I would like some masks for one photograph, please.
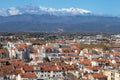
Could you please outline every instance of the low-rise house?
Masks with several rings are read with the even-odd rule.
[[[98,73],[102,72],[102,68],[95,66],[96,67],[88,66],[87,66],[84,68],[84,72],[91,73]]]
[[[50,63],[46,64],[48,63],[40,63],[40,65],[36,66],[35,71],[36,74],[38,79],[43,79],[48,80],[54,78],[63,78],[66,73],[67,73],[66,68],[66,67],[59,66],[56,64]],[[64,65],[63,64],[63,66],[64,66]]]
[[[99,64],[96,60],[92,60],[91,63],[92,66],[99,66]]]
[[[23,66],[24,73],[33,73],[34,71],[34,66],[30,65],[31,66],[28,65],[24,65],[26,66]]]
[[[7,50],[8,49],[0,49],[0,58],[5,58],[3,59],[8,58],[9,58],[9,54]]]
[[[99,73],[95,73],[93,74],[89,74],[88,77],[89,80],[107,80],[107,76],[104,75]]]
[[[34,73],[24,73],[20,75],[19,80],[36,80],[37,78],[36,74]]]
[[[3,72],[0,72],[0,80],[4,80],[4,76]]]
[[[91,66],[91,61],[87,59],[81,59],[81,60],[78,65],[79,69],[81,69],[81,70],[85,68],[87,66]]]
[[[120,71],[118,70],[106,70],[104,71],[104,75],[106,75],[108,77],[107,80],[120,80]]]

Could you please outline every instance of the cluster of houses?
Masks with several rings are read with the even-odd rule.
[[[74,42],[68,41],[67,42],[61,41],[62,42],[54,43],[47,43],[44,45],[32,45],[32,43],[24,42],[8,42],[2,46],[2,47],[0,50],[0,80],[120,80],[120,52],[112,47],[111,50],[107,50],[103,51],[103,49],[99,48],[87,48],[81,49],[79,48],[80,44],[78,42]]]

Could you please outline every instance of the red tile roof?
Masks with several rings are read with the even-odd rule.
[[[25,78],[36,78],[38,77],[34,74],[36,73],[25,73],[20,75],[22,76],[20,77]]]
[[[40,70],[47,71],[58,71],[60,69],[56,66],[44,66],[40,67],[42,69]]]
[[[91,61],[87,59],[82,59],[80,62],[80,64],[84,64],[90,66],[91,65]]]
[[[5,59],[0,59],[0,63],[5,62],[9,61]]]
[[[4,65],[0,67],[2,68],[0,69],[9,70],[13,70],[13,66],[11,65]]]
[[[0,49],[0,53],[4,53],[8,50],[5,49]]]
[[[19,45],[15,47],[18,49],[22,49],[27,48],[27,45],[23,44],[24,45]]]
[[[3,72],[0,72],[0,76],[3,76],[4,75]]]
[[[103,70],[101,69],[103,68],[99,67],[94,66],[96,67],[89,66],[86,66],[87,69],[92,70]]]
[[[99,73],[95,73],[91,75],[95,78],[106,78],[108,77],[104,75]]]
[[[34,71],[34,67],[32,66],[23,66],[23,70],[28,71]]]
[[[22,74],[23,73],[22,70],[17,69],[19,70],[14,70],[14,74]]]

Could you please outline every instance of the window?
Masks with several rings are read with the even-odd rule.
[[[55,77],[55,75],[52,76]]]
[[[47,76],[50,77],[50,75]]]
[[[36,70],[39,70],[39,67],[36,67]]]
[[[43,77],[43,75],[40,76]]]
[[[61,77],[61,75],[58,76]]]
[[[50,73],[50,71],[47,72]]]

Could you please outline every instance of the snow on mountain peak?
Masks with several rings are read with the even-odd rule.
[[[53,12],[58,11],[56,9],[52,8],[40,7],[40,10],[48,12]]]
[[[91,11],[83,9],[77,8],[71,7],[73,8],[65,8],[57,9],[53,8],[41,7],[30,5],[26,5],[28,6],[18,7],[11,7],[7,9],[0,9],[0,15],[3,16],[7,16],[16,15],[28,13],[31,14],[50,14],[59,16],[62,15],[70,15],[68,16],[72,15],[70,16],[75,15],[86,14],[91,13]]]
[[[52,8],[40,7],[41,10],[49,12],[62,12],[75,13],[83,14],[86,13],[91,13],[91,11],[83,9],[71,7],[72,8],[64,8],[58,9]]]
[[[16,7],[10,7],[8,11],[11,15],[16,15],[21,14],[20,10],[15,8]]]
[[[87,10],[76,8],[72,8],[74,7],[70,8],[62,8],[61,11],[65,11],[75,13],[82,13],[80,14],[86,13],[90,13],[92,12]]]

